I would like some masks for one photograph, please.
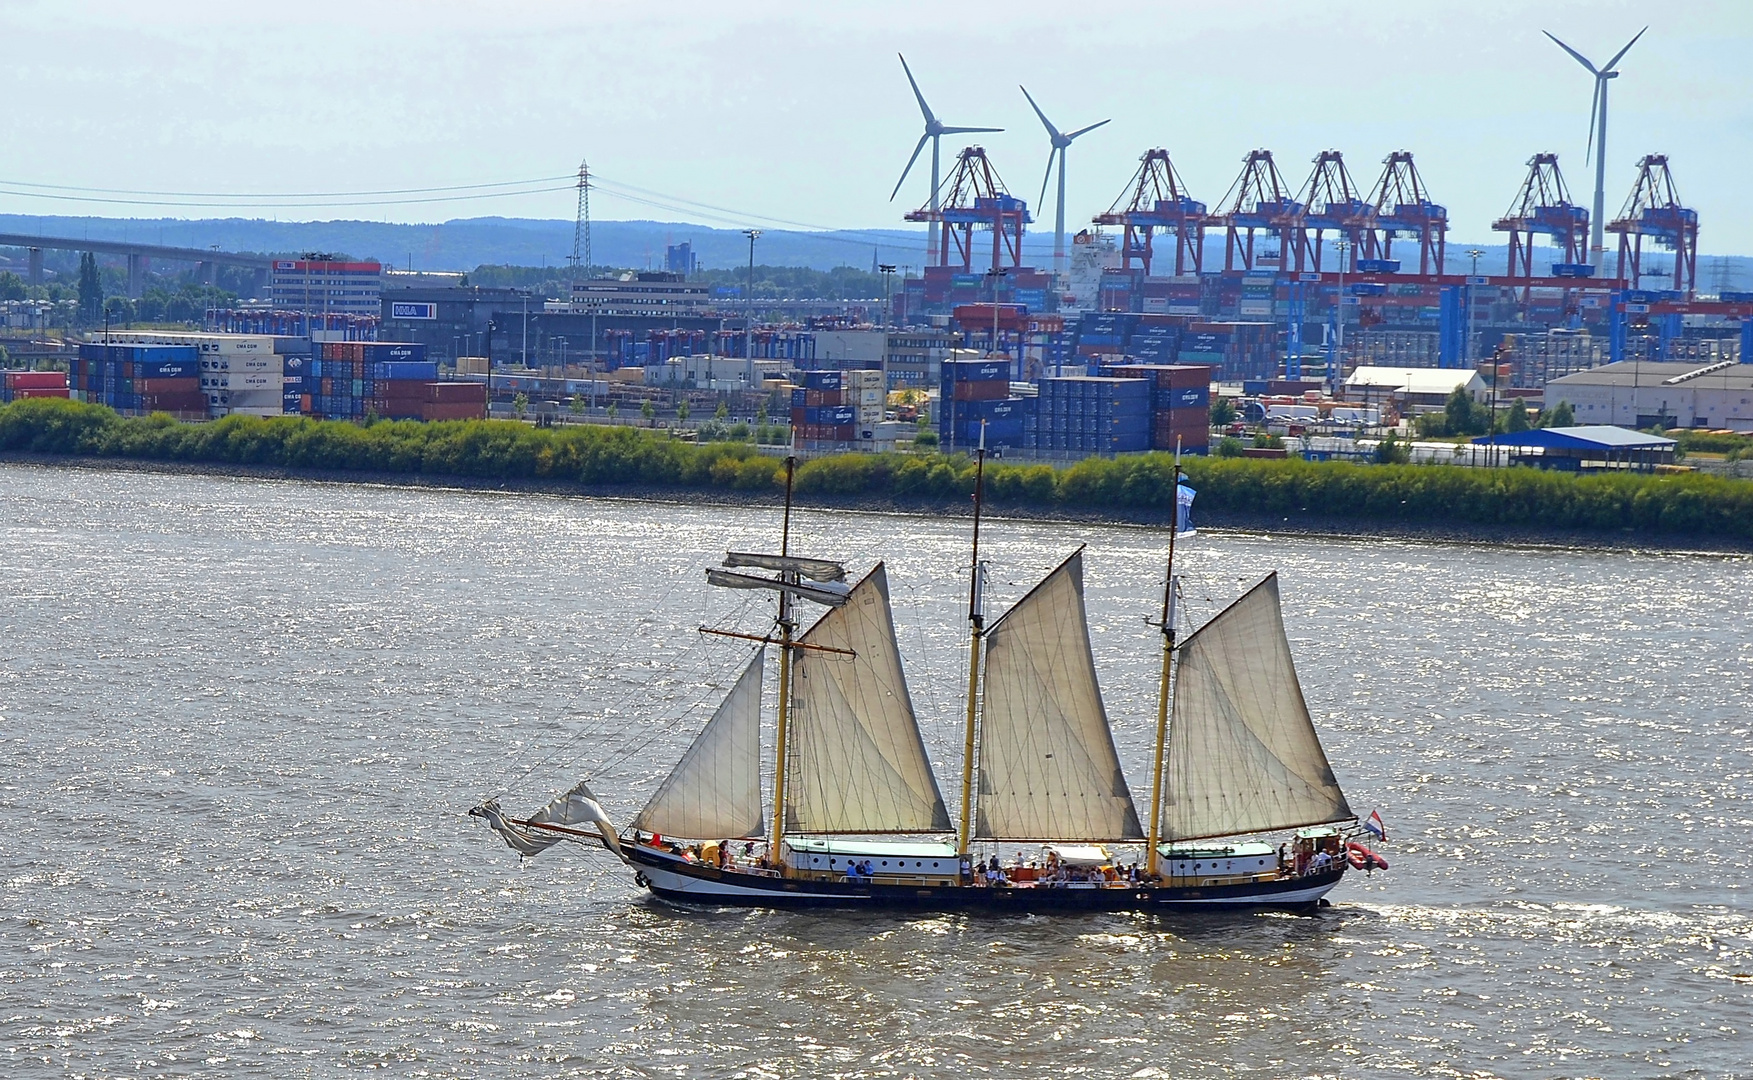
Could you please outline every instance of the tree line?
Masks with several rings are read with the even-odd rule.
[[[693,443],[646,430],[585,425],[539,428],[511,421],[391,422],[360,424],[295,417],[231,417],[209,424],[182,424],[165,415],[126,419],[101,406],[56,399],[29,399],[0,408],[0,451],[462,477],[549,480],[591,485],[774,493],[782,482],[783,461],[744,442]],[[1187,481],[1198,490],[1197,510],[1297,521],[1363,520],[1433,526],[1506,526],[1594,533],[1661,533],[1753,541],[1753,482],[1698,474],[1574,474],[1531,469],[1196,457],[1183,460]],[[1168,454],[1085,460],[1070,466],[990,462],[986,474],[987,497],[1000,506],[1129,511],[1167,516],[1174,504],[1174,463]],[[938,504],[963,501],[973,490],[975,464],[967,455],[923,454],[851,454],[805,460],[795,472],[801,494]]]

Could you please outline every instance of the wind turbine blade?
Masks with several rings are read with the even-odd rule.
[[[1111,118],[1083,127],[1069,133],[1064,136],[1065,141],[1069,142],[1086,133],[1111,122]]]
[[[941,134],[975,133],[992,132],[1001,132],[1005,129],[1000,128],[984,127],[944,127],[939,129]]]
[[[1036,206],[1044,210],[1044,201],[1048,183],[1051,177],[1053,168],[1055,155],[1063,155],[1063,148],[1056,147],[1050,150],[1046,171],[1044,175],[1040,194]]]
[[[1618,52],[1605,66],[1605,70],[1609,71],[1613,70],[1615,66],[1647,30],[1647,25],[1644,29],[1639,31],[1627,45]]]
[[[1025,88],[1019,84],[1019,88],[1024,94],[1026,98],[1050,136],[1056,143],[1061,137],[1060,133],[1048,119]]]
[[[928,125],[935,123],[935,117],[925,100],[905,60],[904,55],[898,54],[911,87],[924,118]]]
[[[1597,78],[1591,105],[1591,115],[1589,123],[1587,148],[1585,154],[1585,166],[1591,161],[1592,147],[1596,132],[1596,121],[1600,105],[1601,97],[1605,90],[1605,81]]]
[[[1593,64],[1578,52],[1548,32],[1542,31],[1546,36],[1593,74],[1598,76],[1600,72]]]
[[[890,201],[893,201],[909,173],[912,166],[918,159],[927,142],[931,137],[929,133],[922,136],[902,173],[892,194]]]

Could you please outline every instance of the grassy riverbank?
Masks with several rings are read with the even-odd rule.
[[[0,408],[0,451],[209,465],[258,466],[477,480],[537,481],[645,491],[771,493],[781,481],[782,461],[739,443],[692,444],[637,429],[582,426],[548,429],[504,421],[380,422],[369,426],[304,419],[231,417],[211,424],[185,425],[165,417],[122,418],[102,406],[35,398]],[[1490,470],[1446,466],[1364,465],[1276,460],[1190,458],[1183,462],[1202,511],[1260,519],[1375,522],[1430,528],[1502,527],[1588,534],[1639,533],[1745,543],[1753,540],[1753,483],[1701,475],[1574,475],[1521,468]],[[1066,467],[994,463],[987,470],[988,496],[995,506],[1125,516],[1168,512],[1172,504],[1172,462],[1166,454],[1090,460]],[[855,455],[808,460],[798,468],[797,489],[805,497],[941,504],[972,492],[973,465],[964,455]]]

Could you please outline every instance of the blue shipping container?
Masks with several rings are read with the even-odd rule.
[[[374,378],[381,380],[406,380],[428,382],[437,380],[437,362],[402,360],[395,361],[378,361],[370,369]]]

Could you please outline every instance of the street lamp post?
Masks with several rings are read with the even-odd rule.
[[[755,241],[763,233],[760,229],[746,229],[743,234],[749,239],[749,250],[745,321],[745,341],[746,383],[752,389],[756,386],[752,347],[753,293],[753,276]]]
[[[993,312],[993,323],[991,347],[991,352],[996,355],[1001,351],[999,345],[999,310],[998,289],[1000,283],[1007,273],[1007,268],[995,267],[986,272]]]
[[[1471,248],[1466,253],[1470,259],[1470,272],[1466,288],[1466,317],[1465,330],[1466,334],[1465,359],[1477,374],[1479,366],[1479,359],[1474,324],[1475,293],[1473,288],[1477,282],[1479,259],[1487,253],[1483,249]],[[1496,412],[1496,367],[1494,362],[1490,382],[1490,420],[1487,433],[1488,440],[1495,438]],[[1488,466],[1495,467],[1497,458],[1495,442],[1487,442]]]
[[[1338,384],[1343,377],[1344,361],[1344,336],[1346,301],[1344,280],[1348,254],[1353,245],[1351,239],[1341,238],[1332,243],[1339,256],[1338,293],[1336,299],[1336,327],[1334,356],[1327,373],[1328,392],[1330,396],[1336,396]]]

